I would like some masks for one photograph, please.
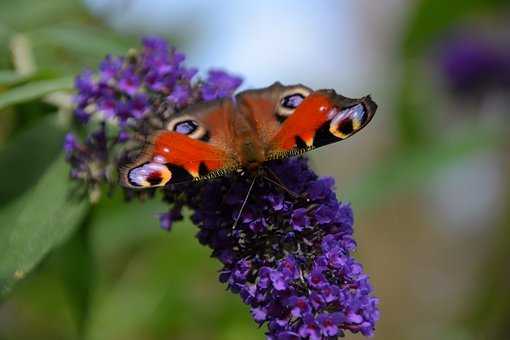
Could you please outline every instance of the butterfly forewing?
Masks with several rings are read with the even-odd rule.
[[[353,135],[367,125],[372,118],[377,107],[369,96],[359,99],[352,99],[341,96],[330,90],[319,90],[304,98],[291,115],[285,120],[277,133],[267,145],[267,159],[273,159],[282,158],[308,151],[312,149],[346,139]]]
[[[232,100],[223,100],[197,105],[179,115],[172,116],[166,124],[166,129],[155,132],[149,137],[149,141],[135,161],[120,167],[120,176],[121,182],[124,186],[134,188],[146,188],[162,186],[171,183],[177,183],[192,180],[198,180],[210,178],[224,174],[240,167],[240,160],[232,144],[233,134],[232,127],[234,114]]]

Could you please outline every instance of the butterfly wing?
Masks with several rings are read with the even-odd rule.
[[[285,86],[277,82],[266,88],[248,90],[240,93],[236,96],[236,102],[240,112],[255,132],[262,145],[268,145],[281,128],[282,124],[289,116],[292,112],[288,107],[292,101],[296,102],[303,99],[310,94],[312,90],[303,85]]]
[[[369,96],[359,99],[352,99],[337,94],[331,90],[320,90],[312,93],[301,102],[283,124],[275,136],[269,142],[267,154],[267,159],[277,159],[300,153],[349,138],[367,125],[374,116],[377,106]]]
[[[139,156],[132,162],[120,167],[120,177],[122,185],[132,188],[147,188],[163,186],[169,183],[177,183],[192,180],[197,180],[214,177],[236,169],[240,166],[236,151],[231,149],[232,141],[234,108],[232,100],[227,99],[196,105],[180,114],[170,118],[166,125],[166,129],[155,132],[149,139]]]
[[[314,91],[302,85],[284,86],[280,83],[276,83],[264,89],[246,91],[239,94],[237,100],[241,112],[247,117],[265,145],[265,156],[267,160],[282,158],[302,153],[312,149],[348,138],[360,130],[369,123],[375,113],[377,106],[369,96],[359,99],[352,99],[337,94],[332,90],[322,90]]]

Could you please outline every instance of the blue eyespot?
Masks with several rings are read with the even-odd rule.
[[[358,122],[361,126],[365,121],[366,117],[366,113],[365,109],[362,104],[358,104],[348,109],[349,115],[350,116],[352,120]]]
[[[284,107],[289,109],[293,109],[300,105],[303,100],[304,100],[304,96],[302,94],[296,93],[297,94],[292,94],[287,96],[282,99],[281,104]]]
[[[358,104],[354,106],[343,110],[334,116],[330,123],[329,131],[336,137],[341,139],[345,139],[359,130],[363,127],[366,122],[367,115],[365,109],[362,104]]]
[[[199,125],[196,121],[192,120],[186,120],[175,124],[174,129],[175,132],[186,135],[189,135],[196,131],[199,126]]]

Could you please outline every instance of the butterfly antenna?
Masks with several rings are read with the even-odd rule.
[[[278,187],[287,193],[292,197],[295,199],[299,198],[301,196],[286,187],[282,182],[280,178],[269,168],[266,168],[267,171],[274,179],[264,175],[263,178],[274,185]]]
[[[256,179],[259,176],[254,176],[246,195],[244,199],[239,212],[234,222],[232,229],[235,229],[237,226],[243,211],[247,203],[249,197],[254,186]]]

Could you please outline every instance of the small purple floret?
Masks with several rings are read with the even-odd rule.
[[[78,144],[77,145],[77,140],[74,134],[70,132],[66,134],[64,144],[64,150],[66,154],[67,155],[71,155],[75,150]]]
[[[234,89],[238,88],[242,82],[242,79],[239,77],[233,77],[227,73],[223,71],[219,70],[210,70],[207,78],[202,89],[202,98],[207,101],[225,97],[232,93]]]

